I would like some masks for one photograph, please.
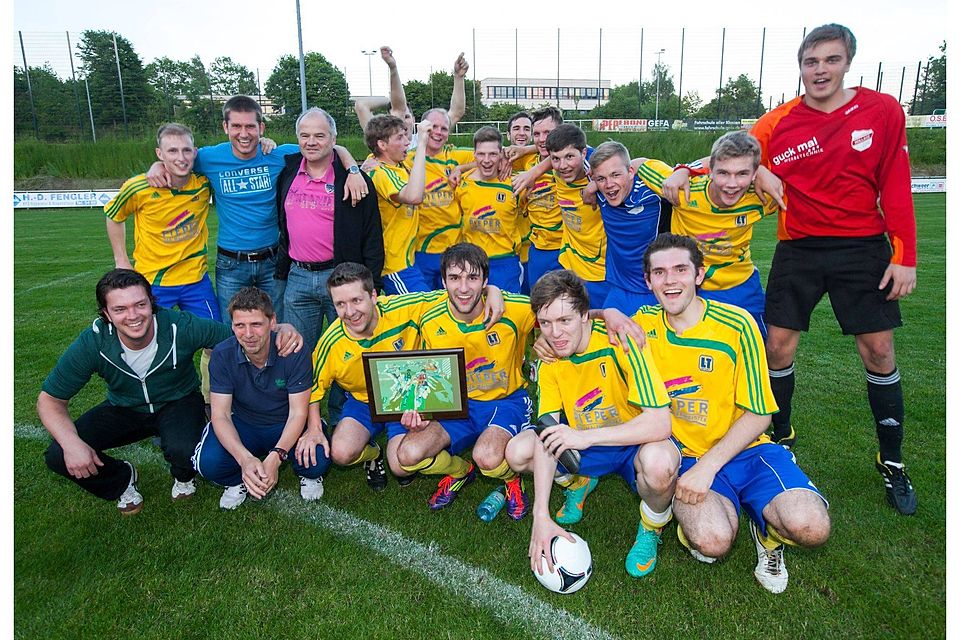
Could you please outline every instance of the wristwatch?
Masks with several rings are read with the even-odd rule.
[[[285,461],[288,455],[287,451],[279,447],[275,447],[270,449],[270,453],[276,452],[281,462]]]
[[[355,164],[351,166],[347,169],[350,174],[354,174],[355,175],[360,173],[360,171],[359,166]]]

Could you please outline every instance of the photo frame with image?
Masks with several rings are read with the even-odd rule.
[[[391,352],[367,352],[362,355],[364,372],[372,420],[376,422],[398,421],[406,410],[417,410],[424,419],[434,420],[467,418],[467,389],[465,373],[465,356],[463,348],[422,350]]]

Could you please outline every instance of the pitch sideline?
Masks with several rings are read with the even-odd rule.
[[[564,610],[555,607],[525,592],[522,588],[502,580],[483,568],[474,566],[440,552],[434,543],[424,544],[406,538],[399,533],[381,525],[367,521],[321,502],[307,504],[291,491],[279,488],[274,499],[263,504],[288,516],[309,522],[353,544],[363,546],[403,569],[415,571],[435,584],[467,600],[475,607],[485,609],[504,624],[520,626],[526,633],[536,636],[581,640],[618,640],[613,635]],[[121,448],[126,458],[137,464],[158,465],[165,463],[161,454],[136,444]],[[14,424],[15,439],[42,440],[50,437],[42,427],[25,424]]]

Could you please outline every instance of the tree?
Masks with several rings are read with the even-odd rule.
[[[453,76],[446,71],[440,70],[431,73],[427,81],[411,80],[403,84],[407,103],[412,112],[418,118],[426,111],[434,107],[449,108],[453,89]],[[489,120],[487,109],[481,102],[481,96],[479,83],[475,83],[471,80],[465,78],[465,111],[464,120]],[[476,108],[474,108],[474,87],[476,91]]]
[[[919,115],[932,113],[936,109],[946,109],[946,41],[939,47],[942,54],[939,58],[929,57],[926,69],[917,92],[916,105],[911,100],[910,107],[910,113]]]
[[[707,119],[730,120],[737,120],[745,118],[756,118],[763,114],[764,109],[760,101],[758,88],[746,74],[742,74],[735,79],[729,79],[719,92],[719,108],[717,97],[703,106],[694,114],[694,118]]]
[[[126,111],[126,120],[131,128],[143,130],[146,124],[145,115],[152,97],[142,63],[129,41],[122,36],[111,31],[86,30],[82,33],[78,46],[79,57],[81,61],[80,72],[87,80],[90,90],[95,122],[100,126],[111,126],[118,127],[124,125],[124,104]],[[117,58],[114,53],[114,36],[119,59],[120,77],[118,77]],[[123,95],[121,100],[120,81],[122,77]]]
[[[518,104],[497,102],[485,108],[487,112],[485,119],[495,121],[507,121],[514,114],[521,111],[533,111]],[[469,107],[466,113],[470,113]]]
[[[48,65],[29,68],[29,78],[37,120],[37,127],[41,139],[49,139],[63,140],[77,135],[83,130],[82,113],[78,115],[77,99],[72,81],[63,82]],[[21,68],[14,67],[14,125],[16,135],[34,135],[33,120],[26,76]]]
[[[173,60],[168,57],[162,57],[145,66],[145,76],[154,96],[155,112],[161,120],[168,119],[173,120],[177,118],[178,110],[182,110],[183,104],[181,97],[186,95],[188,85],[190,81],[190,67],[188,63]]]
[[[681,101],[681,114],[677,113],[678,97],[675,92],[674,84],[667,65],[658,62],[653,68],[653,78],[638,85],[637,80],[624,85],[618,85],[611,89],[608,102],[592,109],[588,115],[593,118],[640,118],[651,119],[658,117],[662,120],[670,119],[678,116],[682,118],[688,114],[689,100]]]
[[[210,66],[209,73],[210,82],[214,95],[229,96],[242,94],[247,95],[257,94],[257,88],[254,74],[246,66],[236,63],[229,57],[222,56],[214,59]]]
[[[304,57],[306,84],[307,105],[320,107],[329,112],[339,124],[355,120],[349,101],[349,94],[346,80],[342,72],[318,52],[308,52]],[[301,112],[301,100],[298,58],[290,54],[280,57],[265,84],[265,93],[284,113],[276,119],[283,124],[292,125]],[[349,130],[348,126],[339,128]]]

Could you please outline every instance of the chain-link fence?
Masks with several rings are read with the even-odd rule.
[[[796,54],[806,28],[689,27],[629,29],[470,29],[468,42],[458,42],[471,64],[465,121],[504,119],[491,106],[499,101],[530,108],[547,103],[560,105],[572,119],[599,117],[673,119],[694,117],[716,119],[753,117],[801,93]],[[114,46],[101,48],[97,65],[83,58],[80,49],[83,32],[16,32],[14,39],[15,135],[52,139],[95,139],[99,135],[141,137],[153,131],[160,122],[191,113],[204,128],[215,134],[219,108],[226,96],[200,90],[194,96],[178,93],[143,70],[150,61],[136,57],[136,43],[127,43],[118,33]],[[882,49],[857,54],[846,79],[848,86],[860,85],[892,94],[912,113],[930,113],[930,105],[924,105],[928,57],[940,43],[917,42],[914,58],[884,59]],[[426,61],[409,55],[400,62],[402,79],[433,82],[433,71],[450,67],[453,60]],[[248,73],[256,79],[257,94],[268,114],[284,110],[262,90],[277,61],[266,60]],[[344,75],[353,95],[371,93],[374,81],[367,62]],[[430,104],[448,105],[449,93],[430,91]],[[337,112],[351,118],[352,109],[340,99]],[[377,73],[377,89],[382,87],[382,68]],[[756,113],[745,113],[744,100]],[[289,108],[299,111],[299,102]]]

